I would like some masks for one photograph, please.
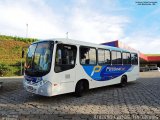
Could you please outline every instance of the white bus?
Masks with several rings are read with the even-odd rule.
[[[89,89],[116,84],[120,84],[123,88],[128,82],[135,81],[139,76],[139,60],[138,53],[114,47],[104,45],[100,45],[79,41],[68,39],[53,39],[49,40],[39,41],[30,45],[26,58],[23,84],[25,89],[29,92],[45,96],[53,96],[66,93],[75,92],[75,95],[80,96],[87,90]]]

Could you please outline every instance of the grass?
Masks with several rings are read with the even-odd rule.
[[[20,76],[21,74],[21,67],[19,66],[8,66],[10,67],[10,71],[9,71],[5,74],[0,76],[9,76],[7,77],[12,76]]]
[[[29,45],[33,42],[37,41],[37,39],[31,38],[23,38],[19,37],[15,36],[17,37],[12,36],[0,35],[0,64],[2,64],[2,63],[8,66],[9,66],[10,70],[11,71],[9,71],[4,75],[7,76],[16,76],[20,75],[20,69],[21,71],[20,65],[21,59],[22,59],[23,63],[24,63],[25,59],[26,58],[21,58],[21,56],[22,52],[22,48],[24,48],[25,52],[25,56],[26,55],[27,49]]]

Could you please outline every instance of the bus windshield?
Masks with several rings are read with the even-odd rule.
[[[54,43],[52,42],[46,41],[48,42],[43,42],[35,43],[31,45],[30,46],[28,50],[28,52],[26,58],[25,70],[25,74],[31,76],[43,76],[47,74],[50,70],[51,66],[53,49]]]

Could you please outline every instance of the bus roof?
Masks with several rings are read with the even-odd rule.
[[[106,45],[103,45],[91,43],[82,41],[76,40],[65,38],[54,38],[52,39],[40,40],[36,42],[33,43],[35,43],[45,41],[57,41],[57,42],[66,44],[79,45],[92,47],[101,48],[107,49],[120,51],[129,52],[135,53],[135,51],[131,51],[119,48]]]

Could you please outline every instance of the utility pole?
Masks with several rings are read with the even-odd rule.
[[[22,62],[23,56],[22,54],[21,58],[21,70],[20,74],[23,75],[23,66]],[[28,22],[26,25],[26,38],[28,38]],[[24,54],[24,50],[23,47],[21,52],[23,52],[21,53]]]
[[[21,59],[21,76],[23,73],[23,69],[22,71],[23,67],[22,62],[22,57]]]
[[[26,39],[28,36],[28,22],[26,25]]]
[[[22,48],[21,54],[22,52],[21,59],[21,75],[23,75],[23,67],[22,60],[24,56],[24,49]]]
[[[66,32],[66,37],[68,40],[68,32]]]

